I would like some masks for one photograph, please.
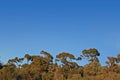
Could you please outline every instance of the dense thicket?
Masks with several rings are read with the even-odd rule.
[[[101,66],[101,64],[99,62],[98,56],[100,56],[100,54],[98,50],[94,48],[91,48],[86,50],[86,49],[81,52],[83,53],[79,55],[81,56],[76,57],[72,54],[65,52],[59,53],[61,54],[56,55],[56,56],[55,60],[50,53],[43,51],[40,52],[40,55],[34,55],[24,54],[26,55],[22,58],[15,57],[14,59],[9,59],[7,63],[8,64],[2,64],[0,61],[0,80],[120,80],[120,64],[119,66],[120,60],[120,54],[119,54],[115,57],[108,57],[108,61],[106,61],[107,66]],[[88,60],[88,64],[81,66],[77,63],[76,62],[83,59],[84,59]],[[41,55],[42,53],[42,57]]]

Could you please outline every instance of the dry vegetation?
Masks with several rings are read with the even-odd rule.
[[[115,57],[108,57],[108,61],[106,61],[107,66],[101,66],[99,62],[98,56],[100,56],[100,54],[97,49],[93,48],[87,50],[86,49],[82,51],[82,54],[78,57],[77,58],[72,54],[65,52],[59,53],[61,54],[56,55],[56,57],[54,60],[51,54],[47,52],[43,51],[39,52],[44,55],[42,56],[38,55],[34,55],[24,54],[26,55],[22,58],[14,57],[16,58],[8,60],[7,64],[4,64],[0,63],[0,80],[120,80],[120,66],[117,64],[120,63],[120,54],[119,54]],[[83,59],[85,59],[89,61],[89,63],[84,66],[80,66],[75,62]]]

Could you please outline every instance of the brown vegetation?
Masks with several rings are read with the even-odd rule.
[[[82,53],[79,57],[75,58],[76,57],[72,54],[65,52],[59,53],[61,54],[56,55],[56,57],[54,60],[51,54],[47,52],[43,51],[42,51],[39,53],[44,55],[42,56],[38,55],[34,55],[24,54],[26,55],[22,58],[14,57],[16,58],[8,60],[7,64],[2,64],[0,61],[0,80],[119,80],[120,78],[120,64],[119,66],[120,60],[120,54],[117,55],[117,57],[108,57],[108,61],[106,61],[107,66],[101,66],[100,62],[99,61],[98,56],[100,56],[100,54],[98,50],[94,48],[91,48],[87,50],[86,49],[82,51]],[[84,59],[88,60],[89,63],[83,66],[78,65],[76,62],[77,61],[81,60]]]

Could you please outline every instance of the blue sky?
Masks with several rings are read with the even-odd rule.
[[[120,51],[120,4],[119,6],[120,1],[108,1],[85,0],[84,1],[80,0],[74,0],[76,1],[70,0],[43,0],[45,1],[39,0],[8,0],[0,1],[0,2],[0,57],[1,55],[0,60],[5,63],[8,59],[13,58],[17,56],[22,57],[27,53],[31,54],[31,55],[35,54],[39,54],[40,50],[44,50],[54,55],[58,54],[62,52],[68,52],[73,54],[78,57],[81,53],[83,49],[96,48],[98,49],[101,54],[99,58],[101,63],[104,65],[106,60],[107,60],[107,56],[116,56]],[[85,63],[86,62],[82,61],[78,63],[81,65],[84,65]]]

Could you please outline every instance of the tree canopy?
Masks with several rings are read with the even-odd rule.
[[[96,49],[95,48],[92,48],[88,49],[84,49],[82,52],[82,54],[78,54],[81,56],[76,57],[72,54],[67,52],[64,52],[57,54],[55,58],[49,53],[43,50],[41,51],[39,55],[33,55],[25,54],[25,56],[21,58],[17,57],[13,58],[14,59],[9,59],[7,63],[5,64],[3,64],[0,60],[0,80],[119,80],[120,78],[120,54],[116,55],[116,57],[109,56],[107,57],[108,59],[105,66],[101,66],[98,56],[100,56],[100,52]],[[79,59],[80,60],[83,61],[81,60],[85,59],[89,61],[86,65],[80,65],[80,61],[79,64],[77,63]],[[44,55],[41,55],[42,54]]]

